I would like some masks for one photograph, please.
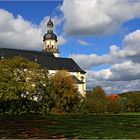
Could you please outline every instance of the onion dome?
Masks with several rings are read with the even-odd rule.
[[[51,17],[47,23],[47,27],[52,28],[53,26],[53,22],[51,21]]]
[[[49,31],[44,35],[43,40],[43,41],[48,40],[55,40],[57,43],[57,38],[56,34],[52,33],[54,32],[49,32]]]
[[[51,17],[47,23],[48,31],[47,32],[43,37],[43,41],[48,40],[55,40],[57,43],[57,36],[54,32],[53,34],[53,22],[51,21]]]

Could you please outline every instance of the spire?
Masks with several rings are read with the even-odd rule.
[[[57,44],[57,36],[53,31],[53,27],[54,25],[51,19],[51,15],[50,18],[47,23],[48,30],[47,33],[43,36],[44,46],[44,50],[47,52],[51,52],[52,53],[57,57],[59,57],[59,50]]]
[[[51,16],[49,20],[47,23],[47,27],[49,28],[53,28],[53,23],[51,19]]]

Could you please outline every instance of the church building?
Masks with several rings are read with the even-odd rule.
[[[51,19],[51,17],[47,23],[47,25],[48,29],[46,34],[43,37],[44,47],[42,51],[23,50],[19,49],[10,49],[10,45],[9,48],[0,48],[1,59],[7,58],[11,58],[15,56],[19,56],[24,57],[32,61],[35,61],[48,69],[50,75],[54,74],[59,70],[65,70],[69,71],[75,81],[76,81],[79,92],[81,94],[84,96],[85,96],[86,92],[86,72],[79,67],[75,61],[71,58],[64,58],[60,57],[60,52],[57,44],[58,40],[57,41],[57,36],[53,31],[53,26],[54,26],[52,21]]]

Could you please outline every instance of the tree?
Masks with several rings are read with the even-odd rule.
[[[38,64],[25,58],[19,57],[15,57],[11,59],[8,59],[0,60],[0,112],[1,114],[6,113],[12,114],[27,113],[33,112],[50,113],[51,110],[54,113],[62,113],[76,111],[80,108],[81,102],[81,97],[78,92],[77,86],[75,82],[70,75],[70,73],[66,71],[58,71],[54,76],[48,77],[48,73],[47,69],[42,67]]]
[[[119,96],[118,94],[109,94],[111,95],[107,96],[108,100],[113,101],[118,101],[120,97]]]
[[[15,57],[11,59],[8,59],[0,60],[0,95],[1,113],[2,113],[9,110],[12,112],[14,112],[18,113],[22,111],[29,112],[32,110],[36,110],[39,101],[41,102],[43,98],[44,92],[47,94],[47,90],[45,92],[43,87],[45,87],[46,90],[47,88],[49,83],[48,77],[48,73],[47,69],[42,67],[38,64],[27,59],[20,57]],[[11,104],[10,108],[8,107],[9,103],[11,103]],[[5,106],[3,108],[2,105],[4,102]],[[6,106],[7,103],[7,108]]]
[[[94,88],[93,91],[94,98],[98,99],[96,100],[102,100],[100,99],[105,100],[106,100],[106,94],[102,87],[100,86],[98,86]]]
[[[124,111],[127,112],[139,112],[140,110],[140,91],[131,91],[133,92],[128,92],[120,94],[120,97],[122,101],[124,107]]]
[[[94,113],[101,114],[106,112],[106,101],[107,103],[105,91],[103,90],[101,86],[98,86],[96,87],[91,91],[87,94],[86,95],[86,103],[89,109],[89,112]]]
[[[119,96],[120,95],[114,94],[109,94],[111,95],[107,96],[107,104],[106,109],[107,107],[107,112],[116,113],[118,113],[123,110],[122,105],[122,101]]]
[[[59,71],[51,77],[51,87],[53,90],[54,96],[53,100],[54,99],[52,112],[56,113],[60,113],[71,112],[77,109],[78,105],[78,104],[80,101],[81,100],[80,95],[78,92],[77,86],[75,82],[72,78],[69,72],[64,70],[60,70],[62,71]]]

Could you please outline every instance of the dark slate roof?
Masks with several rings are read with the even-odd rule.
[[[72,58],[61,58],[57,57],[56,59],[58,64],[58,68],[64,69],[68,70],[72,72],[73,71],[74,72],[78,72],[79,71],[85,73],[76,63]]]
[[[42,51],[23,50],[17,49],[4,48],[0,48],[0,59],[3,55],[4,58],[11,58],[15,56],[19,56],[27,58],[32,61],[35,61],[36,58],[37,61],[36,62],[50,70],[67,70],[71,72],[76,72],[87,73],[79,67],[75,62],[73,59],[69,58],[58,58],[56,57],[51,53],[46,52]]]

